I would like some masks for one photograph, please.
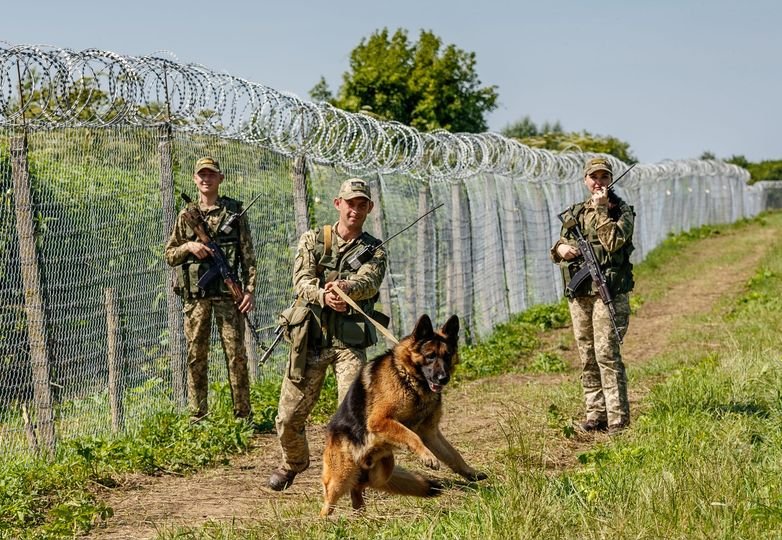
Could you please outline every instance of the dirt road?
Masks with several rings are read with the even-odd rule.
[[[249,453],[233,458],[230,465],[206,470],[187,477],[166,476],[152,477],[139,475],[125,478],[120,488],[101,492],[101,496],[113,507],[115,515],[106,525],[93,531],[91,539],[154,538],[160,529],[179,525],[193,527],[209,522],[232,522],[238,526],[271,519],[286,519],[291,508],[311,505],[313,520],[320,504],[321,488],[319,476],[323,437],[323,426],[312,426],[308,431],[314,460],[310,469],[298,477],[293,487],[281,494],[264,487],[269,471],[277,464],[278,452],[274,435],[261,435],[254,438]],[[736,233],[731,231],[702,240],[688,247],[676,263],[676,275],[667,289],[661,292],[654,282],[640,280],[635,291],[641,298],[650,297],[632,318],[623,352],[631,378],[630,395],[634,413],[640,408],[647,389],[632,384],[633,367],[672,349],[675,332],[686,326],[693,316],[711,311],[720,297],[737,295],[756,269],[777,230],[753,224]],[[534,430],[546,429],[547,403],[540,403],[540,392],[550,385],[573,385],[578,376],[576,354],[568,327],[546,337],[546,343],[558,344],[558,352],[575,368],[562,375],[532,375],[510,374],[461,385],[446,392],[446,414],[443,431],[470,463],[489,471],[498,453],[507,446],[503,426],[513,410]],[[547,467],[558,468],[574,466],[577,454],[595,443],[593,438],[577,437],[569,439],[562,437],[559,445],[534,453]],[[448,472],[438,471],[439,476],[448,478]]]

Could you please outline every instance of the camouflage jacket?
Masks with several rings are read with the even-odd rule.
[[[306,232],[299,238],[293,273],[293,284],[296,295],[307,303],[325,307],[324,293],[325,277],[318,272],[318,252],[324,249],[318,246],[318,239],[319,229],[314,229]],[[377,294],[386,270],[387,256],[384,247],[379,247],[372,258],[361,266],[357,272],[353,272],[348,269],[340,273],[339,278],[348,280],[350,284],[349,293],[350,298],[358,302],[370,299]],[[348,241],[343,240],[337,232],[337,224],[333,224],[334,249],[341,261],[345,259],[344,255],[356,248],[359,239]]]
[[[241,217],[238,224],[233,233],[227,236],[219,232],[219,228],[229,211],[234,212],[240,212],[242,203],[227,197],[218,197],[214,205],[209,207],[199,203],[201,211],[207,223],[209,236],[221,246],[234,271],[238,270],[237,266],[241,267],[240,278],[245,292],[254,293],[256,282],[257,265],[255,252],[246,215]],[[167,263],[174,268],[184,265],[209,265],[209,259],[199,260],[186,249],[185,244],[190,241],[198,241],[194,232],[185,222],[183,216],[184,210],[178,214],[172,233],[165,247],[164,257]],[[235,233],[238,229],[238,238]]]
[[[621,198],[611,195],[613,204],[612,208],[594,205],[590,199],[570,207],[577,218],[583,235],[592,246],[601,268],[606,275],[610,290],[614,294],[629,292],[633,288],[632,265],[629,260],[630,256],[634,249],[632,242],[635,215],[633,207],[624,202]],[[551,260],[560,266],[566,284],[575,275],[583,261],[581,257],[568,261],[562,259],[556,251],[562,243],[577,247],[577,243],[574,234],[563,227],[559,238],[550,251]],[[596,294],[596,289],[581,291],[585,294]]]

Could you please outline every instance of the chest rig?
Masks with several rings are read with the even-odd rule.
[[[363,316],[349,307],[346,312],[336,312],[328,308],[314,309],[311,331],[319,336],[322,348],[334,346],[367,348],[377,342],[376,330]],[[347,246],[343,243],[341,251],[332,225],[324,225],[317,230],[315,250],[316,272],[320,287],[324,287],[326,283],[349,278],[357,273],[347,262],[351,257],[369,246],[378,246],[381,242],[365,232]],[[375,294],[372,298],[356,301],[356,303],[365,313],[372,314],[379,294]]]
[[[570,208],[570,213],[577,221],[584,237],[591,245],[598,263],[606,279],[607,284],[612,295],[630,292],[634,286],[630,256],[634,249],[631,238],[627,240],[621,248],[614,252],[607,251],[600,242],[593,218],[595,213],[587,212],[586,203],[577,203]],[[566,287],[581,268],[584,263],[583,256],[569,261],[561,261],[560,266]],[[621,216],[623,212],[628,210],[634,214],[633,208],[611,193],[613,205],[608,210],[609,219],[616,222]],[[571,296],[589,296],[598,294],[591,279],[587,279]],[[561,235],[568,239],[575,240],[574,233],[563,227]]]
[[[189,254],[183,263],[174,268],[175,278],[175,284],[174,291],[186,300],[226,296],[230,297],[231,293],[222,279],[213,279],[205,289],[200,289],[197,284],[200,278],[209,271],[212,265],[211,258],[199,259],[194,255]],[[237,272],[239,261],[239,227],[234,227],[227,233],[221,231],[221,226],[230,215],[240,213],[242,208],[242,202],[222,196],[218,201],[221,207],[216,215],[208,214],[205,218],[209,234],[213,241],[219,245],[233,271]],[[184,227],[186,239],[190,241],[198,241],[197,235],[185,222]]]

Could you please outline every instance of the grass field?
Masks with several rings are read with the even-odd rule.
[[[782,310],[782,214],[778,213],[730,226],[705,228],[667,240],[637,269],[636,310],[625,347],[634,419],[630,430],[617,437],[586,436],[572,430],[583,410],[574,351],[560,304],[516,317],[483,343],[464,351],[458,385],[447,392],[445,432],[471,463],[490,473],[489,481],[464,486],[445,470],[435,473],[452,487],[441,498],[422,500],[369,495],[365,514],[357,516],[344,503],[330,520],[316,518],[321,498],[316,467],[284,494],[274,494],[262,487],[267,469],[275,461],[273,435],[255,435],[230,419],[227,399],[210,423],[195,429],[175,414],[157,417],[132,438],[123,441],[81,440],[64,450],[56,463],[0,465],[0,537],[57,538],[86,533],[95,538],[490,538],[782,538],[782,368],[778,319]],[[273,390],[255,391],[254,406],[274,400]],[[331,391],[316,420],[326,417]],[[191,494],[195,485],[204,488],[197,498]],[[171,492],[160,498],[164,484]]]

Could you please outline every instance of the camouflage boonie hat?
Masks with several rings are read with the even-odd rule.
[[[220,167],[219,162],[211,157],[201,157],[203,158],[198,159],[195,165],[194,172],[197,174],[200,170],[205,169],[209,169],[218,173],[222,173]]]
[[[613,176],[613,172],[611,164],[606,158],[602,158],[598,157],[587,160],[584,170],[584,176],[588,176],[594,172],[602,170],[606,171]]]
[[[358,178],[350,178],[344,182],[341,186],[338,197],[339,198],[346,200],[358,197],[363,197],[371,200],[371,193],[369,185],[365,180]]]

